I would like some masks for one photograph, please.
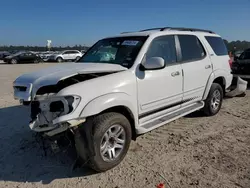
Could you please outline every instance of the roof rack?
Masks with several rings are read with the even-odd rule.
[[[155,30],[161,30],[163,28],[150,28],[148,29],[140,30],[140,32],[148,31]]]
[[[132,31],[128,32],[123,32],[119,34],[121,34],[132,33]]]
[[[209,30],[199,29],[194,28],[190,28],[174,27],[164,27],[162,28],[152,28],[141,30],[140,32],[155,30],[165,31],[166,30],[170,30],[185,31],[190,31],[194,32],[197,31],[211,33],[215,34],[214,33],[214,32]]]

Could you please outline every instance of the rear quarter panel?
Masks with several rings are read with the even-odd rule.
[[[211,62],[212,62],[214,77],[214,79],[221,76],[224,77],[226,83],[225,84],[226,88],[227,88],[231,85],[232,77],[230,63],[229,64],[230,59],[229,55],[224,55],[220,56],[216,55],[216,54],[208,42],[205,37],[206,36],[220,37],[221,38],[219,35],[211,34],[203,34],[202,39],[209,54]]]

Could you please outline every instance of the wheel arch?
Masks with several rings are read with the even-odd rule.
[[[94,116],[100,114],[108,112],[116,112],[121,114],[125,116],[129,121],[131,126],[132,134],[132,139],[135,140],[136,138],[136,127],[138,123],[138,116],[136,112],[136,106],[131,103],[131,96],[128,95],[124,93],[111,93],[96,98],[91,101],[85,106],[80,114],[80,117],[84,117],[86,118]]]
[[[64,58],[60,55],[59,54],[56,58],[56,60],[59,58],[63,59]]]
[[[116,106],[109,108],[101,112],[101,114],[103,113],[112,112],[116,112],[121,114],[125,116],[129,121],[131,126],[132,134],[132,140],[136,140],[136,134],[135,123],[135,119],[133,114],[129,108],[125,106]]]
[[[222,74],[218,74],[212,73],[209,78],[207,84],[206,89],[205,87],[205,91],[203,95],[203,99],[204,101],[207,97],[211,87],[213,83],[217,83],[220,84],[223,90],[224,95],[225,94],[226,88],[226,79],[224,75]]]
[[[218,77],[214,79],[213,83],[217,83],[218,84],[222,87],[223,91],[223,95],[225,95],[225,93],[226,87],[225,89],[226,85],[226,79],[222,76],[218,76]]]

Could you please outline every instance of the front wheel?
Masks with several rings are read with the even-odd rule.
[[[10,63],[13,64],[17,64],[18,63],[16,59],[11,59]]]
[[[89,166],[93,169],[99,172],[106,171],[118,165],[123,159],[128,151],[131,140],[132,135],[131,128],[130,124],[128,120],[124,115],[118,113],[112,112],[101,114],[93,118],[93,145],[95,152],[95,156],[90,157],[89,162]]]
[[[209,92],[207,99],[205,101],[204,111],[205,115],[210,116],[216,115],[220,110],[221,108],[223,97],[223,90],[221,86],[222,85],[216,84],[218,83],[213,83]]]

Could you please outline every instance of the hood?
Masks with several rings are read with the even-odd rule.
[[[127,68],[123,67],[124,66],[114,64],[94,63],[64,63],[59,65],[40,70],[40,71],[33,72],[21,75],[14,81],[14,85],[23,85],[32,84],[34,88],[35,87],[37,88],[48,85],[54,85],[58,83],[59,81],[70,77],[79,74],[100,73],[111,72],[115,72],[127,70]]]
[[[9,59],[10,59],[14,57],[13,55],[9,55],[4,58]]]

